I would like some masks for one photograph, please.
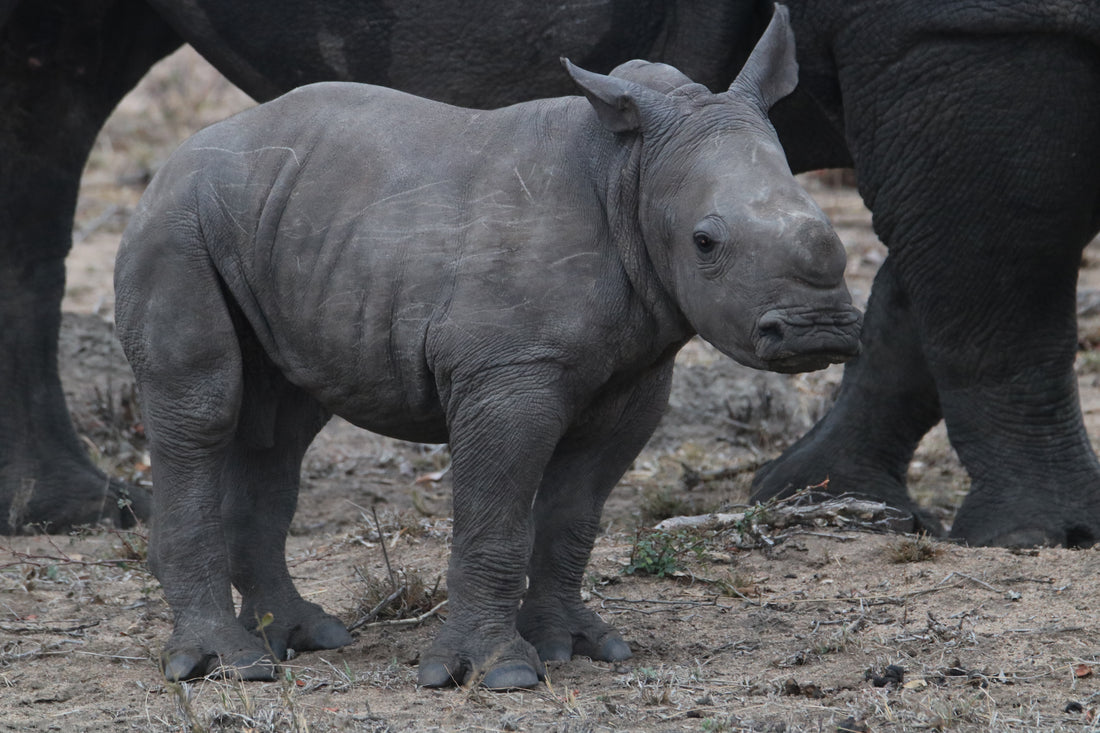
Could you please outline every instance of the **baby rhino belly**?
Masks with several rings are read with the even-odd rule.
[[[445,416],[439,401],[435,379],[425,360],[422,333],[425,325],[413,321],[377,322],[361,313],[353,317],[335,317],[331,314],[322,320],[308,319],[303,328],[294,329],[279,342],[277,364],[290,381],[306,390],[329,411],[364,429],[403,440],[437,443],[447,441]]]

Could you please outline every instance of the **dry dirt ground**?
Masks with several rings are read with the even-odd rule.
[[[356,626],[356,643],[340,651],[304,654],[287,663],[279,682],[241,684],[216,679],[168,686],[156,670],[157,651],[170,632],[170,616],[157,583],[142,564],[146,530],[0,538],[0,731],[186,730],[195,731],[458,730],[827,731],[846,730],[1075,730],[1100,728],[1100,665],[1095,606],[1100,595],[1100,551],[974,549],[872,531],[851,515],[782,527],[759,513],[732,527],[663,532],[646,530],[664,516],[728,509],[744,501],[751,469],[793,440],[826,408],[840,370],[789,378],[743,370],[702,344],[691,344],[680,359],[671,408],[657,435],[612,496],[585,585],[588,603],[624,632],[636,655],[616,666],[579,659],[550,667],[546,684],[531,692],[489,693],[475,689],[428,691],[415,688],[415,662],[447,614],[442,584],[449,542],[449,492],[446,449],[388,441],[334,422],[308,455],[300,507],[288,548],[291,569],[303,594]],[[124,102],[101,137],[84,180],[70,268],[61,357],[65,386],[81,435],[105,469],[134,481],[148,481],[138,415],[130,405],[131,377],[111,332],[111,266],[119,234],[148,177],[181,138],[249,102],[185,50],[167,61]],[[882,253],[857,195],[827,177],[805,178],[848,245],[852,291],[863,301]],[[910,477],[915,494],[947,523],[968,483],[940,428],[923,442]],[[1090,429],[1097,441],[1100,371],[1091,348],[1100,339],[1091,284],[1097,282],[1100,250],[1092,248],[1083,268],[1081,389]],[[408,591],[378,613],[369,613],[397,587]]]

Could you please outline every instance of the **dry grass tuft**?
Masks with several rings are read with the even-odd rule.
[[[927,535],[923,535],[901,537],[886,548],[886,553],[890,562],[897,564],[934,561],[942,555],[944,550],[941,544]]]
[[[428,583],[419,570],[398,569],[392,578],[380,578],[360,573],[364,589],[357,603],[355,627],[377,621],[411,619],[427,613],[447,598],[447,592],[441,587],[441,576]]]

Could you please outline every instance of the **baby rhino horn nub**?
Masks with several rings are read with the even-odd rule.
[[[795,54],[795,38],[789,22],[789,11],[785,6],[777,4],[770,22],[742,69],[730,87],[729,92],[743,98],[756,99],[764,115],[779,100],[793,92],[798,82],[798,66]]]

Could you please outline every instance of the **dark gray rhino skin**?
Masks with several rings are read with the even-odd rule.
[[[246,678],[270,678],[275,667],[262,639],[250,632],[266,612],[275,617],[264,633],[274,654],[347,645],[351,639],[340,621],[298,596],[284,564],[285,535],[295,509],[302,453],[332,413],[370,430],[409,440],[451,443],[454,486],[454,539],[448,576],[449,618],[420,665],[419,684],[436,687],[477,678],[492,689],[537,685],[544,661],[580,654],[611,662],[631,656],[620,635],[580,602],[579,588],[606,496],[644,445],[666,406],[674,355],[695,332],[748,366],[785,371],[818,368],[857,354],[860,318],[843,283],[845,252],[820,210],[793,179],[766,110],[796,84],[793,40],[785,12],[778,12],[730,92],[716,95],[667,66],[633,61],[607,77],[568,66],[586,96],[541,100],[487,112],[454,107],[378,87],[337,82],[307,86],[204,130],[180,147],[153,180],[125,233],[116,268],[117,332],[139,382],[150,440],[155,490],[149,559],[175,616],[175,628],[161,659],[169,680],[223,671]],[[244,599],[235,618],[230,582]]]

